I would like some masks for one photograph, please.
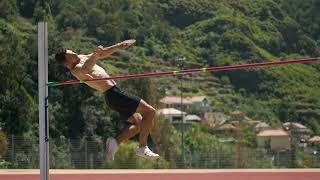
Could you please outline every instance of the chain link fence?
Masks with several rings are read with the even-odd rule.
[[[50,139],[49,143],[50,149],[49,151],[50,167],[55,168],[81,168],[92,169],[101,168],[103,164],[104,160],[104,153],[103,144],[98,144],[97,142],[78,139]],[[8,136],[8,144],[7,149],[5,154],[2,158],[9,163],[9,168],[39,168],[39,144],[37,139],[33,139],[16,136],[10,135],[12,136]]]
[[[214,150],[205,152],[192,152],[188,150],[185,150],[183,156],[176,157],[172,156],[168,157],[163,156],[165,160],[175,163],[175,168],[212,168],[216,169],[221,168],[277,168],[304,167],[313,168],[320,167],[320,155],[315,152],[303,150],[298,152],[289,151],[269,152],[263,149],[257,149],[245,147],[241,147],[240,151],[234,146],[230,145],[230,148],[227,152],[226,149],[215,148]],[[96,141],[91,141],[79,139],[50,139],[50,168],[57,169],[61,168],[76,169],[94,169],[105,168],[104,153],[104,143]],[[11,135],[7,137],[7,149],[5,155],[1,158],[9,163],[8,168],[39,168],[39,153],[38,140]],[[134,164],[128,167],[135,167]]]

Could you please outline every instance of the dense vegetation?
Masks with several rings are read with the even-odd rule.
[[[45,19],[49,25],[49,81],[62,81],[72,78],[68,72],[54,61],[54,53],[57,47],[63,46],[81,53],[89,53],[98,45],[108,46],[126,39],[137,39],[136,45],[120,52],[109,58],[98,62],[112,75],[177,69],[180,57],[185,57],[184,68],[189,68],[258,62],[268,59],[282,59],[317,56],[320,43],[320,4],[317,0],[295,1],[275,0],[228,0],[224,1],[212,0],[99,0],[95,1],[85,0],[74,1],[68,0],[40,1],[34,0],[2,0],[0,4],[0,82],[0,128],[6,135],[13,134],[33,138],[37,137],[38,130],[37,89],[37,54],[36,25],[38,21]],[[239,70],[227,72],[198,74],[184,78],[184,95],[208,95],[214,110],[229,113],[238,108],[252,118],[261,119],[274,125],[287,121],[299,121],[307,125],[316,134],[320,134],[320,63],[315,63],[254,70]],[[103,95],[96,92],[83,85],[75,85],[53,88],[50,100],[50,137],[55,138],[77,138],[91,140],[101,144],[108,136],[116,134],[120,128],[117,123],[120,116],[109,110],[104,103]],[[161,78],[118,81],[121,87],[143,98],[156,107],[159,99],[167,93],[174,95],[181,93],[177,77],[165,77]],[[205,128],[195,127],[189,132],[197,130],[203,137],[190,137],[185,148],[190,150],[211,148],[211,144],[198,147],[194,143],[202,139],[203,143],[209,143],[216,140]],[[178,132],[169,125],[172,129],[167,131],[172,135],[158,139],[168,146],[178,143],[179,139],[171,136],[179,136]],[[176,155],[181,155],[181,150],[179,146],[175,151]],[[169,153],[163,155],[169,159],[173,155]],[[170,164],[163,163],[163,167],[170,167]]]

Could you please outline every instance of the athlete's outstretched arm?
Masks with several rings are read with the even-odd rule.
[[[88,58],[82,67],[82,71],[83,69],[86,73],[87,72],[91,71],[96,62],[97,59],[105,58],[111,55],[119,49],[123,49],[128,47],[136,42],[135,40],[127,40],[120,43],[115,44],[115,45],[104,48],[100,46],[92,53],[87,55],[88,57]]]
[[[111,46],[107,47],[106,46],[105,48],[100,46],[96,49],[95,53],[96,52],[99,58],[105,58],[111,55],[120,49],[123,49],[128,47],[136,42],[135,40],[128,40],[121,42]]]
[[[88,55],[87,54],[88,58],[87,60],[86,60],[81,68],[81,70],[85,72],[86,73],[90,72],[95,64],[96,64],[96,60],[100,57],[99,56],[97,52],[97,49],[95,52]]]

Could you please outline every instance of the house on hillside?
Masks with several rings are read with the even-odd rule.
[[[309,132],[309,129],[307,127],[300,123],[294,122],[285,122],[287,123],[283,123],[283,128],[288,131],[292,129],[295,129],[299,131],[300,132]]]
[[[170,122],[181,121],[181,118],[185,118],[186,114],[186,112],[183,112],[177,109],[173,108],[162,108],[164,109],[160,109],[156,112],[160,115],[161,115],[165,116],[163,117],[169,120]]]
[[[294,134],[302,137],[302,136],[310,134],[311,131],[307,127],[300,123],[294,122],[287,122],[283,124],[283,128],[287,131],[292,131]]]
[[[163,108],[170,108],[183,109],[181,108],[185,109],[193,103],[189,101],[184,98],[181,99],[181,97],[175,96],[166,96],[159,100],[160,104],[160,107]],[[183,106],[182,108],[180,107]]]
[[[193,114],[188,114],[177,109],[173,108],[162,108],[164,109],[160,109],[156,112],[160,115],[163,115],[166,120],[167,118],[170,122],[174,122],[178,121],[181,122],[181,118],[183,118],[183,121],[186,122],[201,122],[202,119],[198,116]]]
[[[202,119],[198,116],[193,114],[189,114],[184,117],[184,122],[201,122]]]
[[[204,122],[211,127],[219,126],[223,124],[227,121],[228,117],[223,113],[221,112],[208,112],[204,114]]]
[[[245,120],[245,114],[242,112],[238,110],[234,111],[230,113],[230,117],[231,119],[229,120],[236,121],[240,121]]]
[[[312,137],[306,141],[309,143],[307,144],[311,146],[318,144],[320,144],[320,136],[314,136]]]
[[[160,107],[163,108],[171,108],[182,109],[187,112],[190,113],[201,115],[203,115],[203,113],[208,112],[210,107],[209,101],[206,96],[202,96],[184,97],[182,98],[178,96],[166,96],[161,99],[160,100]]]
[[[277,151],[285,149],[290,149],[290,139],[289,134],[285,131],[281,129],[270,129],[266,130],[263,130],[256,135],[258,147],[272,150]]]
[[[209,110],[210,104],[208,98],[205,96],[195,96],[191,97],[186,97],[186,101],[187,100],[191,102],[191,105],[189,109],[190,111],[199,112],[207,112]]]
[[[226,123],[228,124],[224,124],[217,128],[217,133],[218,131],[221,135],[222,134],[230,136],[235,136],[237,129],[234,125],[230,124]]]
[[[261,123],[256,124],[254,128],[256,132],[260,132],[264,130],[270,129],[270,127],[267,123],[263,122],[259,122]]]

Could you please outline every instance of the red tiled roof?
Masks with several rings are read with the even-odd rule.
[[[264,130],[257,134],[257,136],[289,136],[287,132],[281,129],[271,129],[269,130]]]
[[[237,128],[231,124],[223,124],[223,125],[218,128],[218,129],[223,130],[234,130]]]
[[[167,96],[163,98],[159,101],[162,103],[167,104],[181,104],[181,97],[169,96]],[[183,97],[182,104],[191,104],[193,103],[189,101],[184,98]]]
[[[201,102],[207,97],[205,96],[193,96],[195,97],[191,97],[190,100],[192,102]]]
[[[242,115],[244,113],[238,110],[235,111],[231,112],[231,115],[240,115],[238,114]]]
[[[293,128],[294,127],[300,129],[307,129],[305,126],[299,123],[293,122],[295,123],[292,123]],[[292,126],[290,125],[291,122],[287,122],[283,124],[283,126],[288,127]]]
[[[309,143],[319,142],[320,140],[320,136],[315,136],[309,139],[308,140]]]
[[[159,101],[162,103],[167,104],[181,104],[181,97],[175,96],[167,96],[163,98]],[[192,97],[186,97],[182,99],[182,104],[192,104],[194,103],[203,101],[204,98],[206,98],[206,96],[196,96]]]

